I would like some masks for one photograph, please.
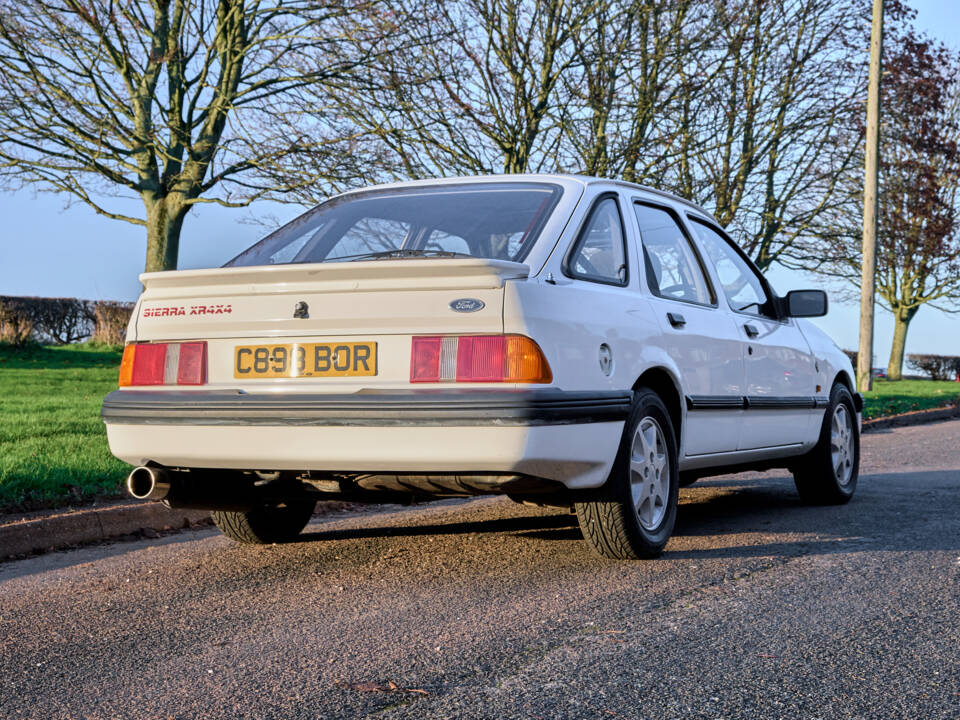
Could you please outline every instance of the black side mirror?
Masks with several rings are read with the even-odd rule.
[[[783,301],[784,308],[788,317],[818,317],[826,315],[828,310],[828,296],[823,290],[795,290],[787,293]]]

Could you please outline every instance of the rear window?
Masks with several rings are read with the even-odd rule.
[[[447,185],[364,192],[333,199],[316,207],[260,241],[227,263],[224,267],[348,261],[376,258],[465,256],[516,261],[522,261],[531,249],[562,193],[560,186],[535,183],[484,183],[480,184]]]

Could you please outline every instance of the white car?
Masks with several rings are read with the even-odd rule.
[[[389,502],[431,497],[502,493],[519,500],[574,508],[587,543],[599,554],[614,558],[652,557],[662,552],[675,524],[679,487],[704,476],[750,469],[789,468],[802,498],[819,504],[849,501],[858,480],[860,406],[850,361],[826,335],[799,317],[824,315],[828,300],[821,290],[800,290],[781,298],[705,210],[672,194],[628,183],[579,176],[525,175],[430,180],[380,186],[335,196],[270,235],[219,269],[148,273],[129,328],[118,390],[108,394],[102,409],[112,453],[137,467],[127,480],[130,494],[180,507],[208,508],[223,533],[245,543],[290,540],[306,526],[317,498]]]

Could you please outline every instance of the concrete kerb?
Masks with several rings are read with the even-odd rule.
[[[47,552],[80,545],[109,541],[131,536],[156,537],[161,533],[211,525],[210,514],[208,510],[172,510],[158,502],[121,501],[107,506],[37,513],[25,519],[6,520],[0,515],[0,561],[16,557]],[[368,507],[340,501],[322,501],[318,503],[313,517],[364,510]]]
[[[19,521],[10,522],[0,525],[0,559],[48,551],[76,545],[99,542],[137,533],[149,535],[164,531],[175,530],[209,522],[209,512],[197,510],[171,510],[159,503],[129,503],[57,512]]]
[[[921,410],[864,421],[862,425],[862,432],[872,432],[890,428],[915,425],[952,419],[960,416],[960,399],[953,404],[947,407],[925,410]]]

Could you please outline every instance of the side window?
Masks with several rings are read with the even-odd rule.
[[[625,242],[623,228],[617,202],[613,197],[606,197],[596,204],[569,257],[567,269],[572,276],[592,281],[623,286],[627,285],[627,267],[625,257]]]
[[[716,268],[718,278],[729,305],[734,311],[760,316],[773,316],[768,307],[768,298],[761,281],[754,271],[735,249],[726,238],[713,228],[699,221],[695,218],[691,218],[693,227],[699,238],[702,246]]]
[[[635,202],[634,207],[640,231],[647,282],[652,293],[661,297],[709,305],[715,301],[699,260],[687,237],[672,214],[663,208]]]

